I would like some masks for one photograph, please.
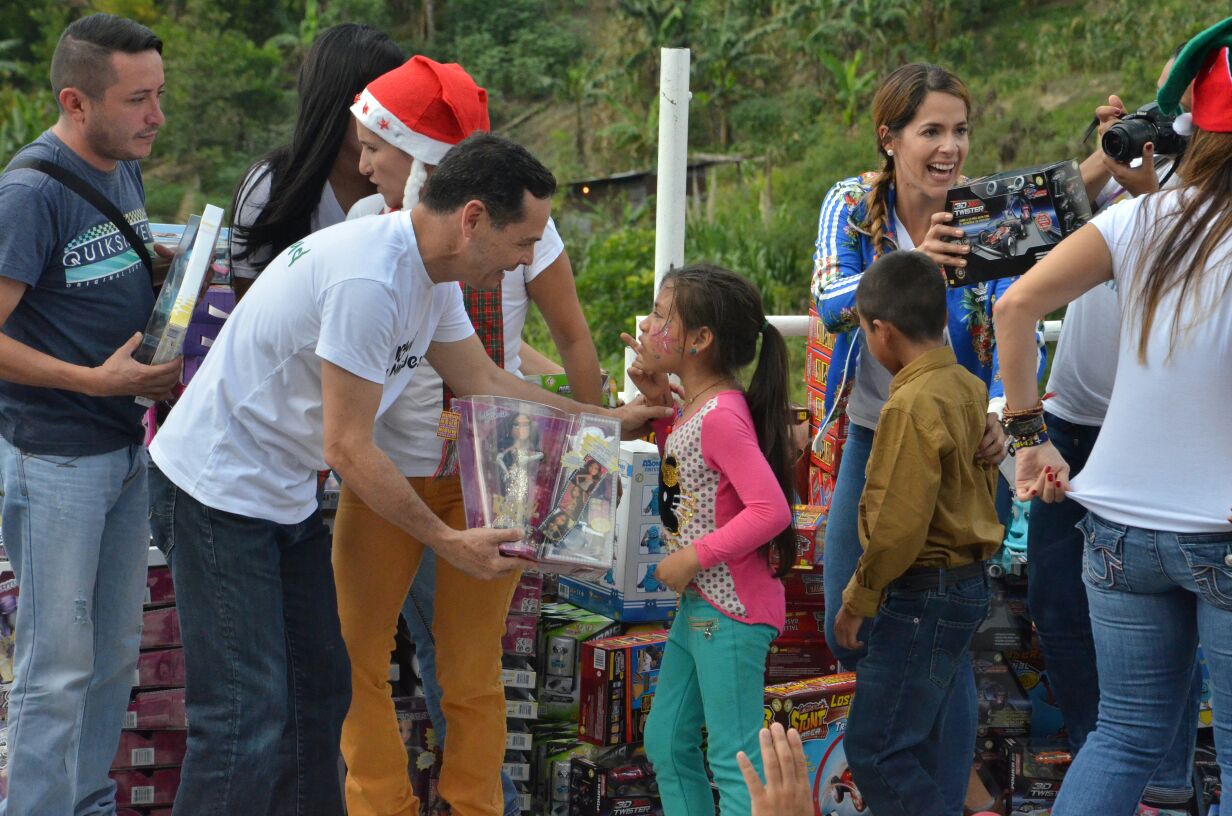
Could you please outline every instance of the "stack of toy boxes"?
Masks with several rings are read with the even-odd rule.
[[[864,813],[865,806],[848,767],[843,742],[845,738],[848,712],[855,689],[855,673],[843,673],[768,686],[765,690],[764,724],[768,727],[772,722],[779,722],[786,728],[797,728],[802,739],[814,806],[820,814],[851,813]]]
[[[622,491],[617,511],[615,561],[612,570],[598,581],[590,582],[566,576],[560,578],[559,589],[561,599],[617,620],[628,622],[664,621],[672,615],[677,603],[677,595],[655,578],[654,569],[666,555],[659,511],[659,451],[654,444],[641,441],[621,442],[620,454]]]
[[[842,453],[842,449],[847,437],[847,419],[845,413],[827,429],[823,427],[826,417],[825,406],[826,380],[832,361],[835,336],[826,330],[815,308],[811,308],[806,358],[805,380],[807,395],[807,405],[810,415],[810,439],[814,440],[821,433],[822,439],[814,442],[814,450],[810,455],[808,503],[827,510],[832,497]]]
[[[618,634],[621,626],[611,618],[562,602],[543,604],[538,628],[537,657],[538,722],[532,729],[532,751],[528,776],[540,810],[550,812],[567,812],[568,780],[568,761],[573,756],[590,748],[579,741],[577,723],[579,717],[582,668],[580,663],[585,643]],[[524,773],[521,768],[507,769],[512,772]]]
[[[141,647],[134,684],[134,694],[128,710],[111,774],[117,785],[117,804],[121,806],[150,806],[171,807],[179,784],[180,767],[186,751],[186,717],[184,695],[185,672],[178,617],[174,605],[175,595],[169,567],[153,564],[148,570]]]
[[[616,636],[584,643],[581,662],[581,699],[578,735],[582,741],[601,746],[611,746],[641,742],[650,711],[667,638],[666,630]]]
[[[766,681],[768,685],[828,674],[837,671],[838,666],[824,639],[824,607],[821,560],[825,523],[824,511],[820,507],[797,504],[793,509],[793,521],[797,537],[796,553],[791,572],[784,580],[787,599],[787,614],[785,629],[771,645],[766,668]]]
[[[543,575],[535,571],[525,571],[515,588],[506,621],[506,634],[502,640],[504,651],[502,681],[505,688],[507,721],[505,768],[517,785],[523,811],[529,811],[531,806],[529,761],[531,746],[531,725],[538,717],[536,656],[537,652],[537,632],[543,592]]]

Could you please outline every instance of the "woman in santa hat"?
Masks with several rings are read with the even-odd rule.
[[[381,519],[343,486],[334,535],[334,565],[343,633],[352,662],[353,699],[343,731],[342,748],[348,769],[347,800],[350,816],[419,813],[407,778],[406,762],[387,685],[388,666],[399,610],[403,610],[415,638],[430,707],[436,709],[438,730],[449,729],[438,793],[459,816],[502,813],[500,774],[505,750],[505,702],[500,677],[504,623],[518,575],[486,582],[468,576]],[[452,147],[476,130],[489,130],[486,94],[461,67],[418,56],[369,84],[352,105],[360,142],[359,169],[380,192],[356,205],[348,219],[414,207],[428,175]],[[575,399],[598,404],[601,397],[597,355],[577,297],[570,263],[551,219],[530,264],[508,271],[500,288],[485,291],[464,287],[467,310],[490,357],[512,372],[521,367],[521,331],[532,302],[540,309],[561,353]],[[413,484],[430,508],[453,527],[465,525],[453,449],[436,436],[439,418],[450,397],[447,386],[424,360],[411,384],[376,425],[375,440]]]
[[[1165,113],[1179,113],[1178,100],[1192,80],[1192,113],[1178,117],[1177,126],[1193,135],[1178,168],[1183,186],[1130,199],[1105,210],[1061,244],[1010,288],[995,306],[996,332],[1015,449],[1017,490],[1020,499],[1076,500],[1089,511],[1079,526],[1085,535],[1084,574],[1098,664],[1100,700],[1097,724],[1067,775],[1053,815],[1131,814],[1181,723],[1197,643],[1201,641],[1211,678],[1216,746],[1225,790],[1232,782],[1232,432],[1224,414],[1232,387],[1232,17],[1195,36],[1178,56],[1157,100]],[[1049,441],[1034,378],[1034,328],[1037,320],[1094,287],[1113,281],[1123,316],[1115,385],[1101,433],[1081,474],[1070,483],[1068,466]]]

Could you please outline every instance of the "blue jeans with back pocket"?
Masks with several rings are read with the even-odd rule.
[[[1080,524],[1084,537],[1083,577],[1087,589],[1098,668],[1100,695],[1097,723],[1067,775],[1054,808],[1054,816],[1132,814],[1148,782],[1163,762],[1191,706],[1188,694],[1198,642],[1202,642],[1213,689],[1214,734],[1224,788],[1232,784],[1232,532],[1181,534],[1120,525],[1089,512]]]

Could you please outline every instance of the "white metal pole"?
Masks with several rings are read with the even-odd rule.
[[[686,211],[689,85],[690,50],[663,48],[661,52],[661,61],[656,208],[655,296],[666,271],[684,264],[685,215]]]
[[[663,48],[661,52],[656,210],[656,237],[653,299],[657,294],[663,277],[671,268],[683,266],[687,184],[688,112],[690,98],[689,83],[690,50]],[[638,395],[637,387],[625,376],[621,398],[629,402]],[[626,369],[632,361],[632,352],[626,350]]]

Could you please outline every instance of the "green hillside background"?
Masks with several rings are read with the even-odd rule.
[[[833,181],[876,166],[869,106],[879,78],[904,62],[928,60],[955,70],[969,84],[975,100],[968,175],[1087,155],[1093,147],[1080,141],[1095,106],[1115,91],[1132,108],[1151,100],[1159,69],[1176,45],[1229,12],[1223,3],[1189,0],[1095,0],[1084,2],[1032,0],[695,0],[685,3],[654,0],[90,0],[0,1],[0,158],[7,158],[55,119],[46,71],[57,36],[70,19],[98,10],[128,16],[147,24],[165,40],[167,122],[145,167],[149,214],[156,221],[180,221],[207,203],[227,204],[246,164],[289,137],[294,115],[295,69],[318,31],[340,21],[366,22],[389,32],[407,51],[463,64],[490,93],[493,129],[526,144],[552,168],[562,182],[654,168],[656,152],[659,48],[691,48],[690,152],[743,157],[741,162],[714,169],[709,192],[689,209],[686,258],[723,264],[756,280],[772,313],[800,314],[806,310],[818,204]],[[605,365],[618,371],[622,347],[616,335],[651,304],[654,202],[586,211],[569,206],[562,195],[555,212],[576,271],[580,296]],[[533,342],[551,354],[547,333],[536,315],[526,329]]]

